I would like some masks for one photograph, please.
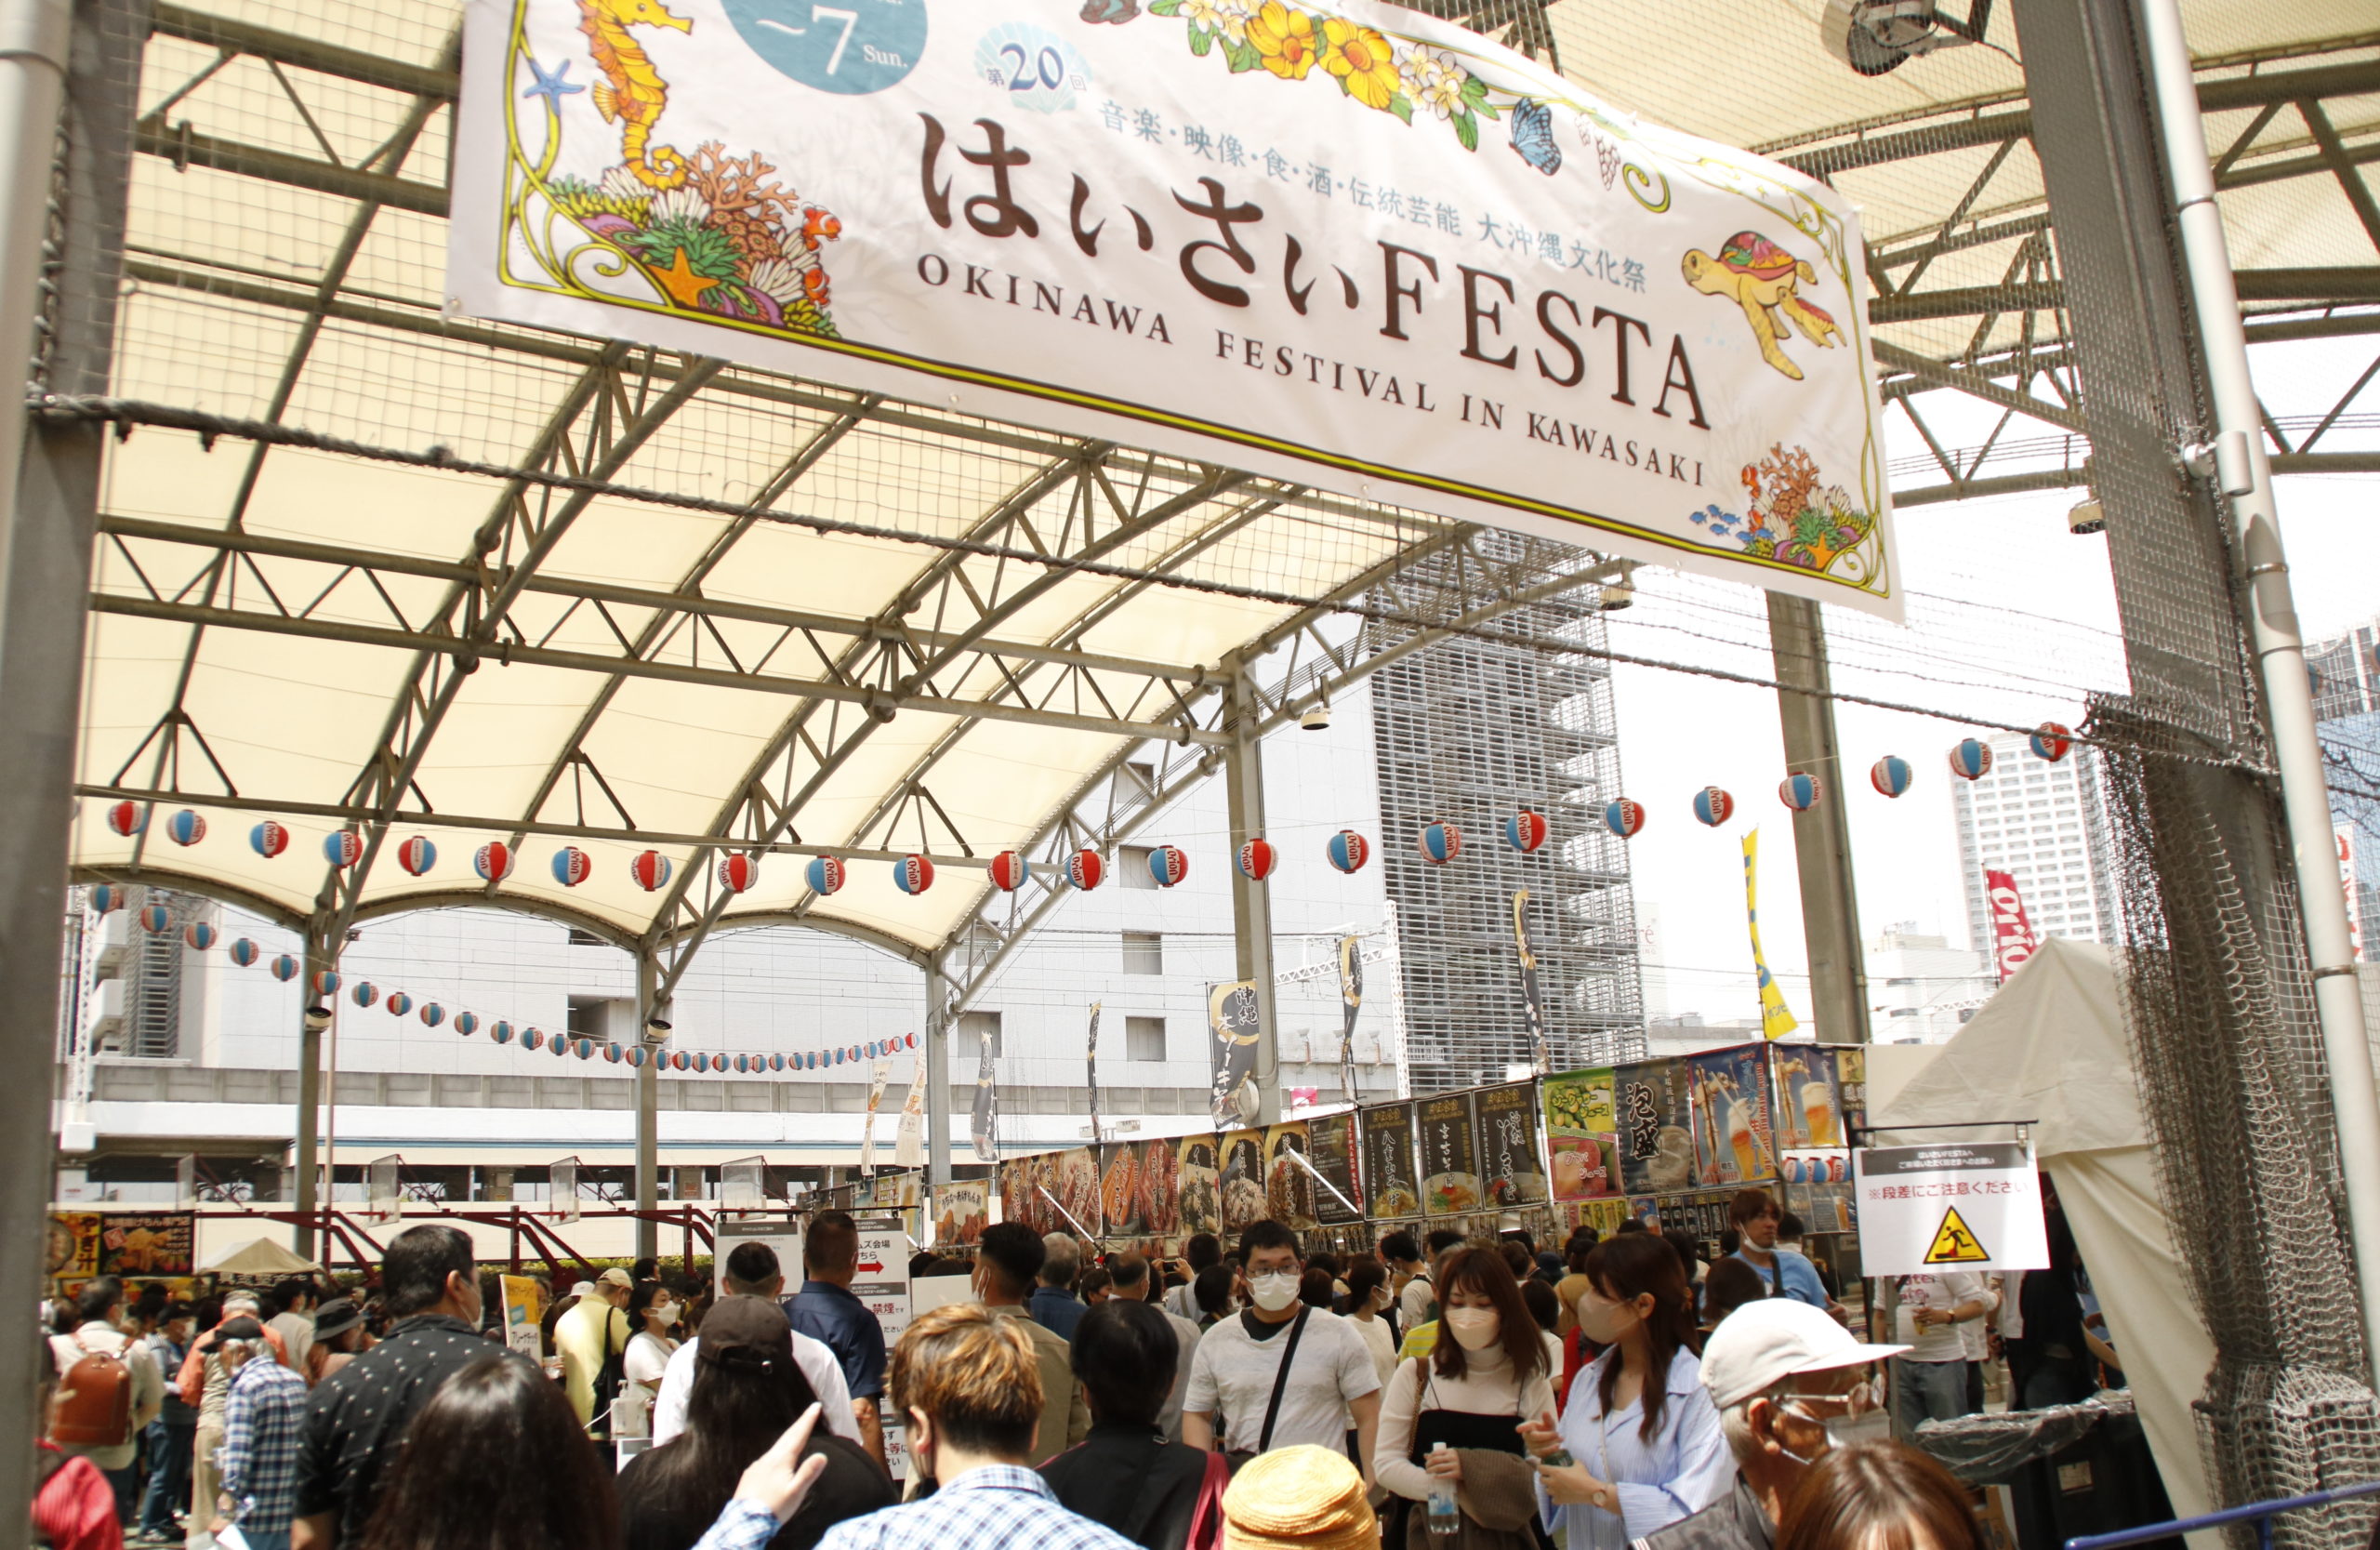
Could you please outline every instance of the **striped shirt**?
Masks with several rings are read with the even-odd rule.
[[[1038,1472],[1022,1466],[1002,1464],[971,1470],[923,1500],[881,1510],[835,1526],[821,1543],[820,1550],[997,1550],[1000,1547],[1029,1546],[1034,1550],[1137,1550],[1130,1540],[1062,1506]],[[744,1550],[747,1548],[723,1541],[701,1546],[697,1550]]]

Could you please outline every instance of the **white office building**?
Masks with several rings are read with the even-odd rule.
[[[2055,763],[2034,756],[2024,735],[2005,735],[1988,739],[1993,757],[1990,772],[1975,781],[1954,780],[1952,792],[1971,950],[1989,955],[1996,939],[1983,876],[1987,870],[2005,871],[2015,880],[2035,934],[2104,943],[2115,941],[2116,908],[2109,825],[2093,749],[2078,746]]]
[[[1997,987],[1989,952],[1954,947],[1943,935],[1918,933],[1913,922],[1900,922],[1865,944],[1871,1040],[1879,1043],[1940,1043],[1948,1040],[1970,1019]]]

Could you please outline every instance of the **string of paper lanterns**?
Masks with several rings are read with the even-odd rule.
[[[1447,866],[1462,854],[1464,833],[1453,821],[1434,817],[1420,828],[1416,848],[1425,864]],[[1547,843],[1552,828],[1545,815],[1523,806],[1503,819],[1506,843],[1525,854]],[[1792,769],[1777,788],[1780,803],[1797,814],[1814,809],[1825,796],[1825,784],[1817,772]],[[1971,735],[1951,746],[1945,758],[1953,775],[1973,781],[1991,772],[1995,757],[1989,743]],[[760,854],[750,852],[729,852],[715,864],[717,884],[730,894],[749,892],[759,881]],[[1325,856],[1335,870],[1350,875],[1365,867],[1372,849],[1365,835],[1344,828],[1326,841]],[[1903,757],[1887,753],[1870,766],[1870,785],[1887,800],[1905,795],[1914,783],[1914,767]],[[1281,851],[1259,835],[1240,843],[1234,859],[1240,875],[1261,883],[1279,868]],[[1058,870],[1077,891],[1094,891],[1104,880],[1107,861],[1096,849],[1085,847],[1068,854]],[[937,869],[931,856],[912,853],[892,862],[892,881],[905,895],[920,895],[932,886]],[[813,894],[831,897],[848,881],[849,866],[841,857],[820,854],[808,860],[802,878]],[[995,888],[1012,894],[1034,879],[1034,867],[1022,854],[1009,849],[991,857],[986,871]],[[1622,797],[1606,803],[1600,816],[1609,833],[1625,840],[1642,831],[1650,815],[1641,802]],[[1188,876],[1188,854],[1176,845],[1162,844],[1147,852],[1146,866],[1158,887],[1172,888]],[[576,846],[563,846],[550,856],[550,875],[564,888],[576,888],[593,875],[594,859]],[[1691,798],[1692,815],[1706,827],[1724,827],[1736,812],[1736,799],[1722,788],[1710,785]],[[484,881],[499,882],[510,874],[517,859],[507,842],[494,840],[476,848],[473,871]],[[672,862],[656,850],[645,850],[629,862],[630,880],[649,894],[668,885]],[[2073,746],[2071,729],[2048,721],[2028,736],[2030,752],[2046,762],[2060,762]],[[322,853],[336,868],[355,866],[365,847],[357,830],[343,828],[324,837]],[[416,835],[398,843],[399,866],[416,878],[436,865],[437,848],[427,837]],[[126,799],[106,809],[107,823],[121,837],[142,834],[150,818],[147,805]],[[204,815],[185,808],[167,819],[164,830],[178,845],[196,845],[207,833]],[[284,853],[290,831],[267,819],[250,830],[251,848],[269,860]],[[94,898],[109,897],[108,885],[99,885]]]
[[[487,1026],[491,1041],[535,1053],[542,1051],[639,1067],[650,1062],[664,1069],[702,1073],[775,1074],[792,1070],[815,1070],[886,1057],[918,1049],[916,1034],[826,1049],[762,1054],[681,1051],[654,1052],[546,1033],[533,1027],[517,1030],[506,1020]],[[331,1000],[344,988],[350,1002],[360,1010],[378,1006],[398,1019],[416,1014],[428,1028],[450,1026],[456,1036],[474,1038],[483,1027],[481,1017],[467,1009],[451,1013],[436,1000],[418,1003],[404,990],[384,991],[370,980],[346,980],[337,970],[317,970],[307,982],[316,996]],[[282,953],[267,960],[254,940],[241,936],[225,945],[228,959],[243,969],[263,962],[273,978],[285,984],[298,980],[305,970],[297,955]],[[212,922],[192,920],[180,929],[183,942],[194,951],[208,951],[220,940],[219,931]],[[172,911],[164,904],[149,904],[137,913],[143,929],[161,935],[176,929]],[[99,914],[112,913],[126,902],[119,886],[101,883],[89,888],[88,904]]]

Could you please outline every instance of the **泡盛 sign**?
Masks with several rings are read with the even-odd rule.
[[[449,310],[717,355],[972,413],[999,416],[1899,616],[1857,214],[1841,193],[1775,162],[1648,125],[1469,30],[1372,0],[471,0],[453,183]]]
[[[2039,1180],[2031,1146],[2024,1143],[1957,1143],[1945,1145],[1862,1148],[1852,1153],[1862,1270],[1872,1277],[1958,1270],[1980,1272],[2045,1268],[2049,1264]]]

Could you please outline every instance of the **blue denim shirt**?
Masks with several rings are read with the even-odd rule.
[[[1070,1343],[1081,1319],[1088,1310],[1087,1306],[1069,1292],[1045,1285],[1037,1287],[1026,1303],[1027,1311],[1035,1320]]]

